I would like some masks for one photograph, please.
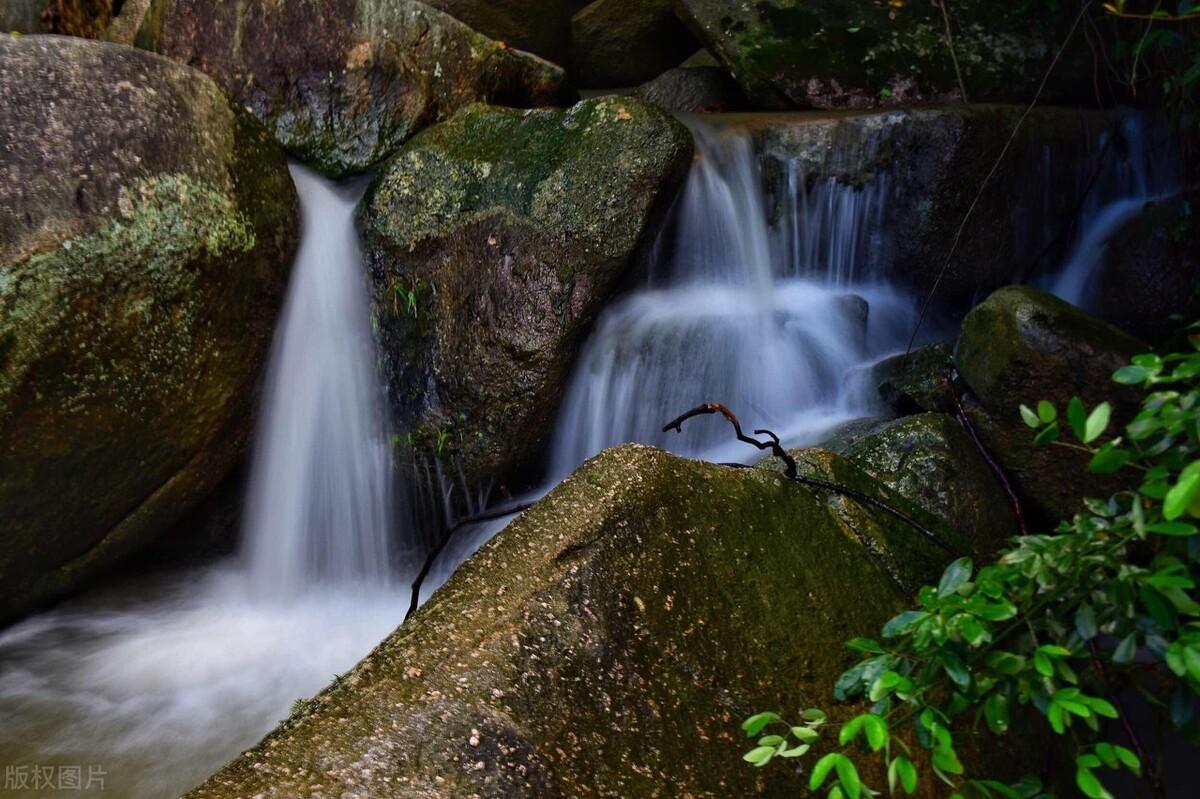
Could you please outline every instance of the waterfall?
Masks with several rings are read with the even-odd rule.
[[[254,454],[241,557],[184,572],[121,583],[27,620],[0,633],[0,763],[49,767],[96,764],[104,773],[106,791],[124,799],[157,799],[181,794],[255,742],[287,716],[294,701],[311,696],[369,652],[403,619],[409,596],[392,575],[390,467],[362,267],[351,215],[364,184],[339,186],[293,166],[303,213],[302,240],[274,344]],[[17,790],[16,799],[46,795]]]
[[[1084,200],[1077,221],[1077,233],[1069,255],[1061,267],[1034,282],[1065,300],[1086,309],[1095,308],[1099,279],[1105,266],[1109,240],[1129,222],[1137,217],[1148,203],[1159,201],[1180,191],[1178,166],[1174,163],[1166,132],[1155,127],[1144,115],[1129,112],[1122,115],[1115,130],[1103,132],[1099,145],[1101,152],[1113,151],[1111,157],[1102,159],[1093,183]]]
[[[561,479],[587,457],[608,446],[628,441],[651,443],[682,453],[726,460],[755,457],[758,453],[734,441],[719,419],[697,420],[683,436],[660,431],[664,423],[701,402],[719,401],[733,409],[752,428],[769,427],[791,443],[812,442],[835,423],[869,413],[873,399],[860,381],[864,368],[905,342],[912,322],[912,300],[878,281],[879,224],[888,185],[882,176],[859,188],[830,179],[812,181],[789,164],[780,203],[782,221],[771,223],[767,190],[752,135],[738,127],[690,120],[699,153],[676,211],[673,256],[655,269],[656,283],[607,310],[582,354],[567,393],[552,452],[551,476]]]
[[[303,235],[283,313],[275,336],[253,458],[244,526],[244,549],[255,584],[271,593],[294,593],[315,579],[386,581],[392,572],[389,538],[392,530],[390,446],[385,431],[383,402],[375,371],[376,357],[369,322],[369,308],[353,211],[366,186],[363,180],[343,189],[294,164],[290,170],[303,203]]]

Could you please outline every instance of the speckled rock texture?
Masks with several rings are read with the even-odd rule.
[[[1107,261],[1100,275],[1096,296],[1098,303],[1097,314],[1126,331],[1157,344],[1165,341],[1187,324],[1200,316],[1200,215],[1194,202],[1176,197],[1161,202],[1148,204],[1139,215],[1125,225],[1110,241]]]
[[[932,3],[867,0],[766,0],[732,3],[727,0],[675,0],[678,13],[703,43],[732,73],[758,108],[858,108],[940,101],[960,95],[941,13]],[[973,101],[1029,101],[1071,22],[1070,15],[1056,14],[1039,6],[1029,9],[988,0],[962,0],[949,6],[955,50],[969,98]],[[1087,80],[1079,80],[1075,60],[1087,48],[1079,47],[1056,70],[1042,100],[1052,103],[1089,97],[1091,60],[1081,61]]]
[[[617,289],[644,269],[645,258],[690,163],[693,147],[687,129],[664,112],[635,99],[610,97],[581,102],[570,110],[519,111],[477,105],[416,137],[381,169],[360,206],[359,218],[372,275],[377,316],[394,403],[418,447],[454,459],[469,485],[534,464],[543,451],[576,350],[589,324]]]
[[[164,533],[222,479],[245,445],[259,367],[264,359],[296,242],[296,199],[281,151],[252,116],[230,102],[208,77],[162,58],[134,49],[73,38],[1,35],[0,40],[0,290],[0,620],[64,593],[148,540]]]
[[[609,88],[633,86],[651,79],[663,72],[677,66],[695,52],[699,45],[674,12],[672,0],[595,0],[571,18],[571,78],[580,88]]]
[[[570,46],[570,13],[563,0],[427,0],[426,4],[443,11],[483,34],[510,47],[528,51],[559,64],[565,64]]]
[[[909,501],[940,518],[974,542],[976,553],[990,555],[999,544],[1020,532],[1014,511],[996,476],[958,421],[945,413],[921,413],[893,421],[859,438],[845,448],[845,455],[868,474]]]
[[[954,366],[950,348],[944,344],[935,344],[890,357],[878,363],[871,369],[871,380],[878,388],[880,399],[893,411],[902,415],[915,414],[923,412],[954,413],[955,403],[950,381]]]
[[[789,170],[813,180],[830,179],[880,195],[878,236],[872,239],[871,257],[878,269],[922,293],[937,287],[936,300],[964,312],[1000,286],[1028,281],[1031,275],[1063,264],[1072,240],[1070,226],[1083,199],[1081,192],[1105,155],[1101,134],[1116,120],[1103,112],[1056,108],[1037,108],[1025,119],[994,174],[988,175],[1025,108],[1005,105],[954,105],[945,107],[859,113],[767,115],[750,119],[765,158],[765,178],[772,184],[787,180]],[[980,186],[984,187],[952,254],[949,248]]]
[[[739,758],[746,745],[738,724],[749,714],[769,707],[793,711],[819,703],[840,717],[863,709],[831,702],[832,681],[855,658],[841,642],[869,632],[903,604],[914,581],[938,575],[948,557],[909,530],[846,500],[811,491],[768,469],[737,469],[678,458],[646,446],[626,445],[599,454],[474,555],[419,611],[359,664],[261,742],[186,796],[190,799],[333,797],[612,797],[794,797],[802,783],[787,768],[752,769]],[[809,451],[811,469],[853,478],[854,466],[829,452]],[[895,495],[874,485],[870,490],[900,504]],[[867,774],[867,784],[885,785],[881,775]]]
[[[386,158],[415,132],[478,100],[516,106],[551,104],[565,99],[563,69],[482,35],[447,14],[412,0],[154,0],[137,35],[136,44],[199,69],[212,77],[236,101],[248,106],[294,156],[330,176],[341,176],[362,171]]]
[[[750,110],[749,102],[740,88],[724,68],[716,66],[675,67],[636,88],[635,95],[664,109],[678,113],[699,113],[732,112]]]
[[[1062,414],[1070,397],[1078,395],[1088,409],[1107,399],[1115,404],[1113,431],[1130,419],[1138,404],[1140,393],[1112,382],[1110,375],[1134,354],[1148,350],[1142,342],[1046,293],[1026,286],[1011,286],[996,291],[966,316],[955,352],[956,365],[978,404],[967,409],[985,445],[1000,461],[1033,509],[1050,522],[1070,517],[1080,510],[1082,496],[1106,497],[1118,489],[1131,487],[1128,475],[1091,475],[1086,468],[1090,456],[1057,447],[1034,447],[1034,432],[1022,422],[1018,407],[1023,403],[1033,406],[1041,399],[1051,400]]]

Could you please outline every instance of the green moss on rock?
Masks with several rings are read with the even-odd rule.
[[[873,0],[765,0],[754,3],[731,4],[722,0],[677,0],[678,11],[700,40],[732,72],[754,102],[764,108],[857,108],[942,100],[958,95],[958,83],[940,12],[931,3],[884,3]],[[1062,19],[1049,10],[978,0],[966,0],[951,7],[955,51],[968,94],[972,100],[1013,101],[1031,99],[1064,33]],[[1068,58],[1050,85],[1046,95],[1059,103],[1082,95],[1079,83],[1068,78],[1074,58]]]
[[[1051,295],[1027,286],[1011,286],[996,291],[966,316],[955,352],[956,365],[979,404],[968,409],[984,442],[1006,468],[1035,509],[1049,521],[1070,517],[1079,510],[1082,496],[1106,497],[1130,482],[1124,474],[1100,476],[1087,473],[1088,456],[1058,447],[1034,447],[1033,432],[1020,419],[1019,406],[1050,399],[1061,411],[1072,396],[1080,396],[1089,409],[1107,399],[1117,407],[1113,425],[1122,424],[1138,404],[1138,393],[1110,381],[1113,372],[1146,347],[1140,341]]]
[[[423,439],[444,441],[436,454],[456,458],[469,482],[531,463],[541,452],[582,333],[621,284],[635,276],[691,161],[691,140],[685,128],[662,111],[630,98],[604,98],[582,102],[571,109],[522,111],[476,105],[413,138],[379,172],[359,210],[393,396],[405,424]]]
[[[357,666],[264,740],[187,796],[191,799],[356,795],[422,797],[525,796],[668,797],[795,796],[798,778],[786,769],[751,770],[740,758],[746,744],[738,725],[750,713],[769,707],[790,713],[815,704],[829,707],[833,680],[854,659],[842,641],[871,631],[906,601],[907,589],[892,576],[898,571],[923,580],[939,572],[946,556],[878,514],[862,513],[849,524],[839,503],[764,469],[735,469],[678,458],[648,447],[629,444],[598,455],[475,554],[424,607]],[[894,547],[865,553],[861,535]],[[835,718],[862,709],[835,705]],[[855,468],[843,462],[835,471],[845,476]]]
[[[158,57],[126,48],[59,37],[27,37],[0,41],[0,72],[21,77],[0,84],[0,139],[7,142],[9,179],[0,188],[0,515],[6,522],[0,549],[0,621],[58,596],[169,528],[222,479],[245,446],[257,375],[296,240],[295,197],[280,150],[245,111],[233,107],[207,77]],[[59,130],[56,149],[47,152],[29,130]],[[97,86],[99,72],[112,80]]]

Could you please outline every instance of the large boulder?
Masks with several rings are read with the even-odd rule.
[[[989,554],[994,547],[1020,532],[1014,510],[998,478],[957,420],[945,413],[922,413],[886,423],[858,438],[845,447],[845,455],[865,472],[896,493],[938,517],[973,541],[977,552]]]
[[[571,24],[569,10],[563,0],[426,0],[426,4],[446,12],[483,34],[509,46],[529,51],[560,64],[565,63],[570,45]]]
[[[698,44],[675,14],[671,0],[596,0],[573,16],[571,22],[572,56],[571,72],[574,83],[583,88],[607,88],[633,86],[642,83],[679,64],[696,50]]]
[[[550,63],[478,33],[447,14],[413,0],[242,0],[236,3],[213,0],[154,0],[137,35],[137,44],[208,73],[235,100],[248,106],[297,158],[334,177],[359,172],[386,158],[417,131],[478,100],[518,106],[554,103],[563,98],[564,71]]]
[[[745,111],[749,109],[749,104],[740,88],[724,68],[716,66],[696,66],[671,69],[638,87],[635,95],[664,109],[678,113],[707,113]]]
[[[531,113],[477,105],[416,137],[382,168],[360,207],[361,228],[371,266],[375,300],[394,401],[417,446],[455,460],[469,486],[534,462],[544,448],[575,352],[588,325],[619,286],[637,274],[691,160],[692,146],[687,129],[663,112],[634,99],[609,97],[585,101],[566,111],[536,110]]]
[[[245,445],[257,380],[294,250],[297,227],[295,195],[282,153],[262,126],[201,73],[138,50],[66,37],[0,37],[0,302],[0,620],[61,594],[168,528],[221,481]]]
[[[1020,404],[1034,405],[1043,398],[1052,401],[1061,413],[1072,396],[1079,396],[1089,410],[1106,399],[1116,406],[1115,425],[1126,421],[1139,400],[1138,392],[1111,382],[1112,373],[1145,348],[1143,343],[1053,296],[1027,286],[1011,286],[996,291],[966,316],[955,352],[956,365],[978,404],[969,408],[969,414],[986,446],[993,452],[1044,522],[1070,517],[1079,511],[1083,496],[1104,497],[1128,485],[1128,475],[1097,476],[1087,472],[1088,454],[1059,447],[1033,445],[1034,432],[1021,421]]]
[[[1160,202],[1151,203],[1119,230],[1109,242],[1107,259],[1099,275],[1095,293],[1098,315],[1130,333],[1156,343],[1164,341],[1200,315],[1200,222],[1194,204],[1180,196]]]
[[[595,457],[473,556],[420,610],[367,657],[261,742],[186,796],[190,799],[275,798],[302,796],[507,797],[792,797],[804,779],[788,768],[752,769],[739,758],[747,745],[738,723],[756,710],[825,706],[837,720],[865,708],[831,703],[832,683],[855,656],[842,645],[850,637],[873,634],[882,620],[906,603],[913,581],[934,578],[950,557],[890,516],[794,483],[767,469],[736,469],[679,458],[648,447],[628,444]],[[991,753],[1003,753],[1022,745],[1012,740],[990,744]],[[868,773],[867,784],[883,785],[883,775]],[[936,783],[926,781],[924,797],[936,795]],[[854,470],[842,460],[839,474]]]
[[[731,71],[753,101],[762,108],[858,108],[943,100],[960,95],[955,64],[945,38],[945,22],[939,9],[930,2],[885,3],[874,0],[763,0],[753,3],[730,3],[726,0],[675,0],[680,15],[709,50]],[[949,5],[954,49],[969,98],[973,101],[1024,101],[1031,100],[1066,30],[1064,16],[1039,6],[1031,9],[987,0],[965,0]],[[1060,63],[1052,76],[1043,100],[1058,102],[1088,97],[1090,81],[1081,81],[1068,63]],[[1090,80],[1090,57],[1086,64]]]
[[[771,188],[794,176],[818,187],[829,181],[860,192],[855,211],[874,214],[870,246],[859,247],[859,278],[875,279],[874,268],[924,293],[936,288],[937,304],[949,303],[961,313],[996,289],[1057,267],[1067,258],[1072,229],[1091,179],[1113,159],[1100,142],[1115,120],[1105,113],[1041,107],[1026,115],[1023,107],[998,105],[956,106],[834,115],[766,115],[752,122],[764,160],[764,174]],[[781,199],[771,216],[797,212]],[[782,190],[771,193],[779,199],[790,195]],[[995,159],[1008,146],[998,166]],[[1007,141],[1022,120],[1013,141]]]

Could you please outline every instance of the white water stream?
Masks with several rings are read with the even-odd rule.
[[[61,781],[78,771],[91,790],[65,792],[130,799],[159,799],[179,795],[252,744],[288,714],[293,701],[312,695],[354,664],[399,623],[409,603],[390,558],[392,475],[353,209],[365,185],[338,187],[300,168],[292,168],[303,210],[303,236],[273,348],[256,441],[240,556],[216,567],[118,586],[25,621],[0,634],[0,765],[15,769],[0,797],[61,796]]]

